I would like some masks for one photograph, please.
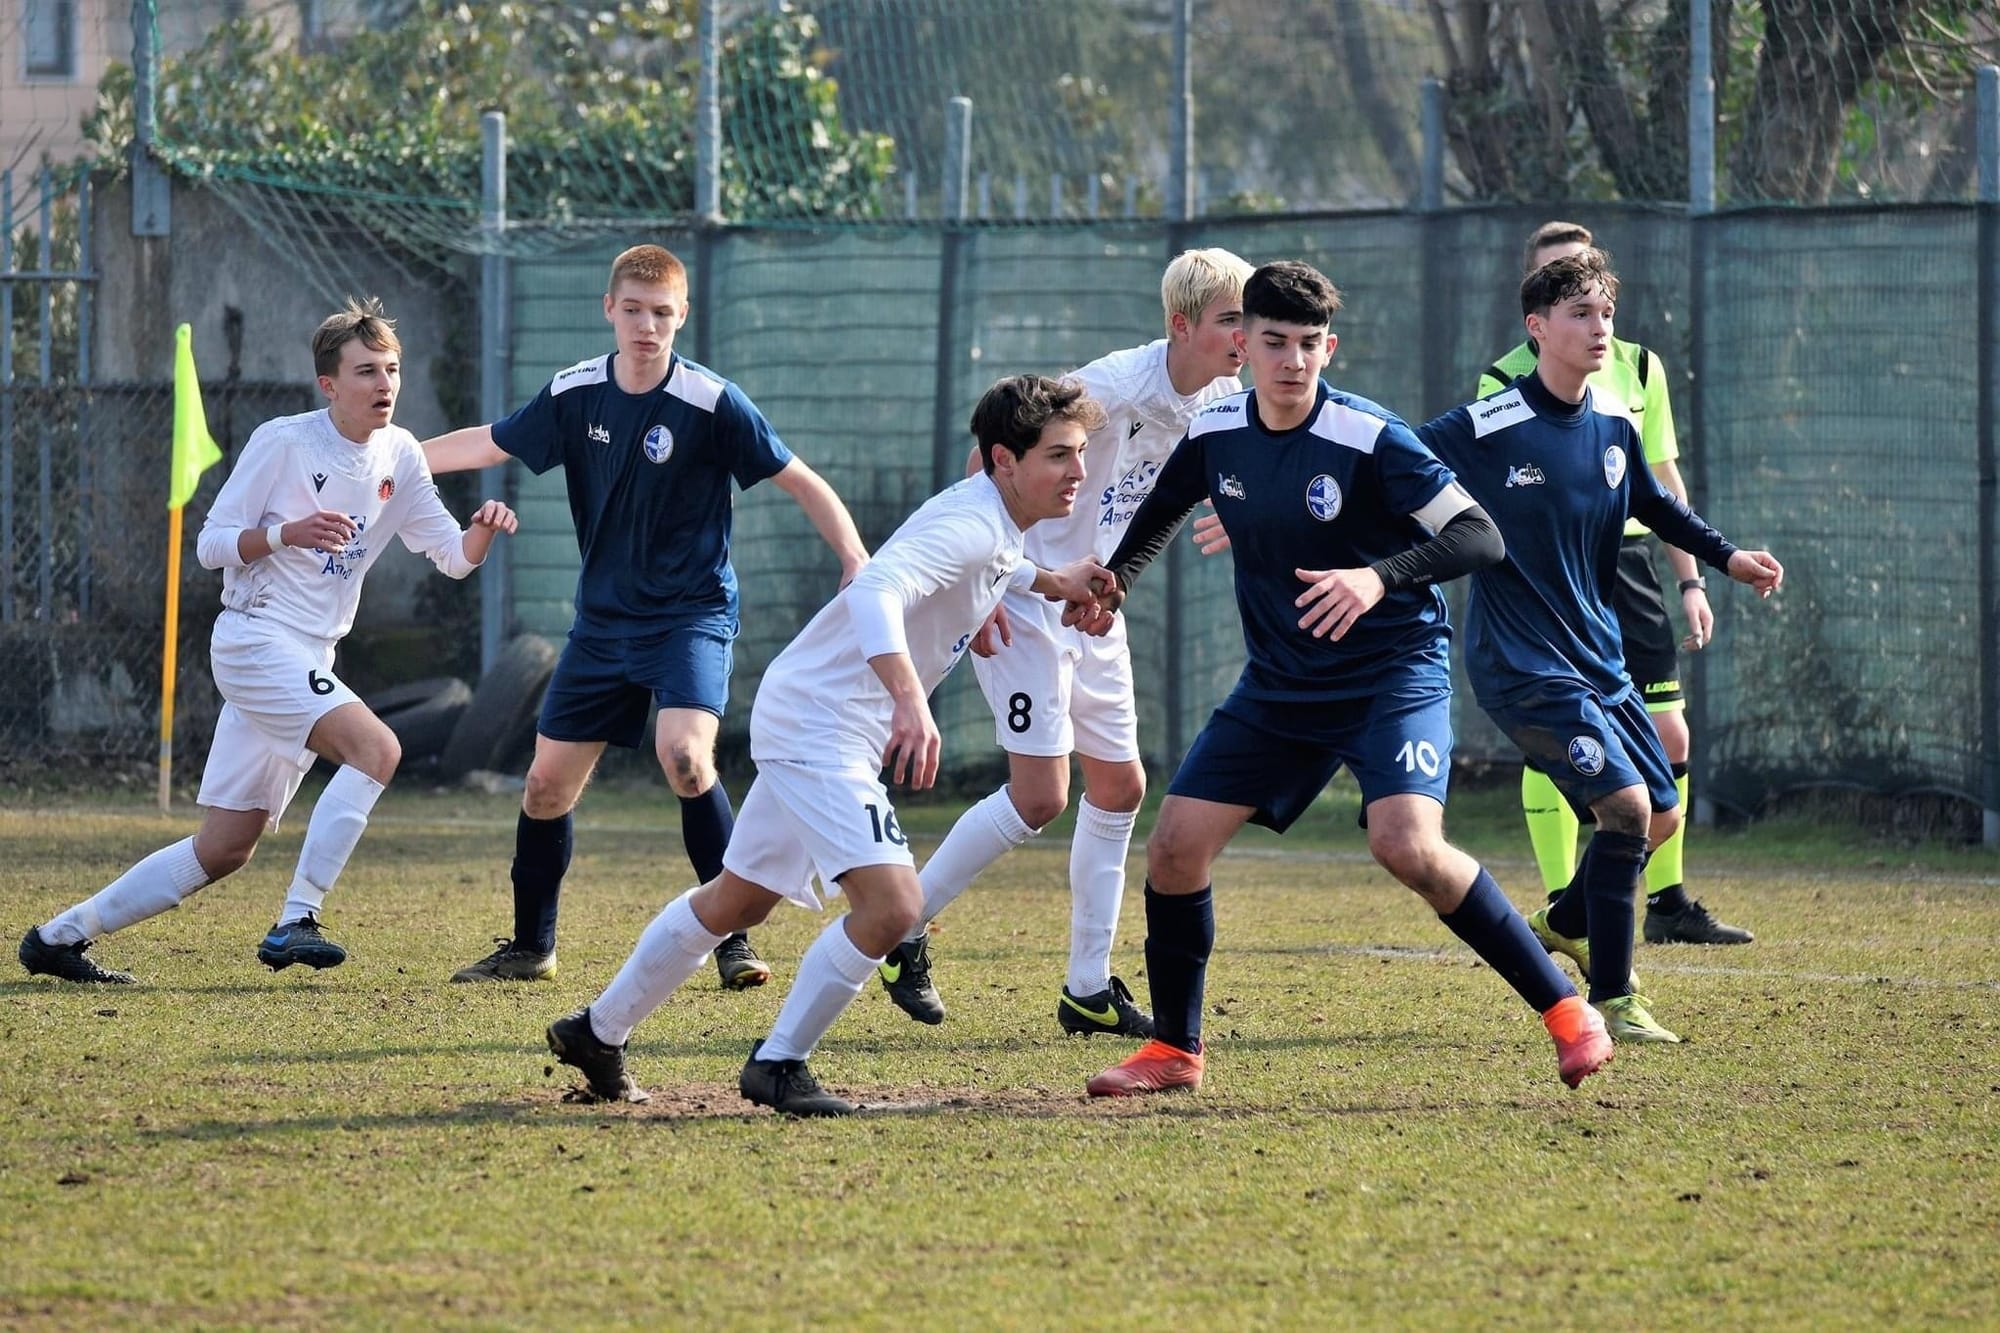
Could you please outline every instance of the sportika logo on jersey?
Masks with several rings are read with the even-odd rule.
[[[663,463],[671,457],[674,447],[674,438],[671,431],[664,425],[655,425],[649,430],[644,438],[643,445],[646,456],[652,463]]]
[[[1607,448],[1603,456],[1604,473],[1607,485],[1610,489],[1617,489],[1625,476],[1627,464],[1626,453],[1622,447],[1614,445]]]
[[[1315,519],[1324,522],[1331,522],[1340,514],[1343,497],[1338,483],[1328,474],[1321,474],[1314,477],[1306,489],[1306,501],[1309,511]]]
[[[1218,495],[1224,498],[1242,500],[1247,498],[1244,486],[1237,477],[1218,474],[1216,489]]]
[[[592,443],[609,444],[611,436],[607,426],[599,424],[589,424],[586,429],[586,439]]]
[[[1506,484],[1507,488],[1545,484],[1545,476],[1539,467],[1533,465],[1509,466]]]

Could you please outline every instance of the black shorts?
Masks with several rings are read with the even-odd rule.
[[[1612,601],[1620,622],[1627,671],[1649,711],[1669,711],[1685,707],[1678,666],[1678,642],[1654,564],[1653,537],[1647,535],[1625,537],[1620,549]]]

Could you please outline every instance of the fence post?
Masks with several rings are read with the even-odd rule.
[[[15,574],[15,470],[13,440],[14,417],[13,368],[13,282],[0,279],[0,623],[13,622],[17,617],[14,586]],[[16,267],[14,252],[13,171],[0,168],[0,274],[12,274]]]
[[[1710,476],[1705,386],[1707,361],[1707,277],[1712,265],[1715,194],[1714,81],[1712,67],[1712,0],[1691,0],[1687,141],[1689,172],[1688,222],[1689,284],[1689,435],[1693,442],[1686,479],[1692,504],[1697,512],[1708,512]],[[1710,730],[1707,654],[1696,653],[1689,659],[1688,723],[1695,742],[1689,757],[1692,810],[1686,813],[1700,826],[1714,825],[1717,805],[1708,795],[1714,767],[1705,759]]]
[[[943,213],[940,235],[940,273],[935,351],[932,492],[944,489],[962,474],[963,442],[954,422],[959,349],[956,334],[959,275],[966,241],[967,175],[969,170],[972,100],[956,95],[948,100],[946,110],[945,178],[942,184]]]
[[[1164,212],[1170,221],[1186,221],[1194,215],[1194,102],[1192,88],[1191,28],[1193,0],[1177,0],[1174,9],[1173,55],[1175,88],[1170,113],[1169,144],[1169,183]]]
[[[1978,467],[1980,566],[1982,833],[1986,846],[2000,846],[2000,456],[2000,350],[2000,253],[2000,66],[1988,65],[1977,70],[1978,213],[1978,336],[1979,374]]]
[[[155,82],[157,55],[154,0],[133,0],[132,10],[134,91],[133,98],[135,127],[133,140],[127,151],[131,188],[131,232],[134,237],[163,237],[170,234],[170,189],[167,177],[152,156],[156,133]]]
[[[1177,0],[1174,6],[1174,92],[1170,119],[1169,186],[1164,204],[1168,263],[1186,247],[1194,214],[1194,109],[1191,48],[1192,0]],[[1187,586],[1185,541],[1174,540],[1167,549],[1164,627],[1166,672],[1163,688],[1168,773],[1177,767],[1185,751],[1184,711],[1186,694],[1186,617],[1182,608]]]
[[[1421,333],[1424,349],[1421,371],[1422,410],[1427,418],[1464,399],[1463,390],[1448,379],[1455,368],[1448,363],[1454,320],[1447,289],[1452,281],[1445,249],[1443,203],[1445,87],[1437,78],[1425,78],[1420,89],[1422,159],[1418,197],[1422,302]]]
[[[481,115],[482,171],[480,290],[480,418],[489,424],[500,419],[507,411],[511,335],[509,266],[504,250],[506,223],[506,114],[488,110]],[[480,572],[480,667],[482,676],[497,660],[511,615],[511,542],[495,542]],[[512,470],[503,465],[483,470],[481,481],[483,494],[511,498]]]
[[[699,58],[695,128],[696,158],[694,212],[698,222],[719,220],[721,216],[719,170],[721,133],[719,99],[720,43],[716,0],[703,0],[700,6],[698,34]]]
[[[1697,216],[1704,216],[1715,211],[1715,86],[1712,67],[1712,0],[1690,0],[1690,41],[1687,140],[1689,176],[1689,212]]]

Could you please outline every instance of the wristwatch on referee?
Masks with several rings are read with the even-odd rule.
[[[1683,594],[1692,590],[1707,591],[1707,584],[1705,576],[1690,577],[1679,581],[1679,591]]]

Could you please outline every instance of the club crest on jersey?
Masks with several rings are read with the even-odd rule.
[[[1306,489],[1306,501],[1309,511],[1315,519],[1324,522],[1331,522],[1340,514],[1343,499],[1339,484],[1328,474],[1321,474],[1314,477]]]
[[[1218,474],[1216,490],[1220,497],[1239,500],[1247,498],[1244,486],[1237,477]]]
[[[1520,466],[1509,466],[1506,487],[1511,488],[1545,484],[1546,478],[1541,469],[1533,464]]]
[[[1582,775],[1594,777],[1604,771],[1606,756],[1602,744],[1592,736],[1580,735],[1571,739],[1567,748],[1567,757],[1572,767]]]
[[[1603,461],[1605,478],[1608,488],[1617,489],[1625,477],[1627,462],[1625,450],[1621,446],[1612,445],[1605,450]]]
[[[386,502],[395,494],[395,484],[393,476],[384,476],[379,480],[376,491],[379,500]]]
[[[654,425],[644,437],[643,446],[647,458],[654,463],[663,463],[671,457],[674,449],[674,438],[671,431],[664,425]]]

